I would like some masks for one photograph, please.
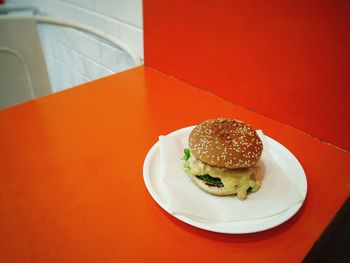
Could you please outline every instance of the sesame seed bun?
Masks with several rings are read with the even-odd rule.
[[[247,168],[256,165],[260,158],[262,153],[263,147],[262,143],[255,130],[250,126],[241,121],[227,118],[220,118],[216,119],[211,119],[204,122],[195,127],[190,134],[189,139],[189,147],[193,155],[202,162],[212,166],[231,169],[242,168]]]

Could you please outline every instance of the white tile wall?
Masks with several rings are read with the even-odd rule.
[[[53,17],[54,17],[67,20],[71,20],[75,21],[75,13],[77,12],[76,8],[69,8],[69,6],[65,5],[64,2],[60,1],[52,0],[48,0],[44,2],[46,2],[45,9],[45,13]],[[27,1],[25,2],[31,2],[29,1],[31,0]]]
[[[42,34],[41,41],[41,45],[43,49],[46,53],[46,57],[54,59],[53,58],[55,57],[54,50],[54,44],[50,37],[48,35],[44,34]]]
[[[136,29],[132,30],[130,27],[126,26],[120,28],[120,39],[122,39],[136,50],[140,53],[138,54],[142,54],[144,53],[143,46],[143,30],[141,29]]]
[[[81,73],[82,74],[84,74],[85,70],[84,65],[84,56],[77,52],[76,52],[72,49],[61,44],[59,44],[58,47],[59,53],[61,53],[61,57],[57,56],[57,60],[59,60],[66,65],[68,65],[72,68],[71,69]]]
[[[96,12],[106,15],[110,17],[138,27],[142,29],[142,0],[107,0],[99,1],[97,0],[95,3]]]
[[[54,92],[55,92],[59,91],[63,89],[63,83],[61,78],[54,76],[56,75],[50,74],[49,73],[49,78],[51,83],[51,87],[53,91]]]
[[[101,62],[102,65],[108,65],[109,69],[115,72],[119,72],[127,69],[132,62],[130,57],[126,54],[123,52],[111,46],[106,43],[101,42],[100,46]]]
[[[66,82],[67,83],[74,83],[73,80],[73,76],[71,68],[63,63],[62,63],[58,60],[56,60],[55,63],[55,72],[57,75],[55,76],[60,76],[62,80]]]
[[[55,59],[50,57],[47,57],[46,60],[46,65],[48,73],[53,74],[57,74],[56,71],[56,64],[55,66],[56,62]]]
[[[79,73],[75,71],[73,71],[73,76],[74,84],[75,86],[89,81],[89,80],[86,76],[82,75]]]
[[[93,0],[66,0],[64,1],[70,3],[75,4],[83,8],[89,9],[91,10],[95,10],[95,1]]]
[[[84,60],[84,63],[86,71],[86,76],[90,79],[96,79],[101,78],[105,76],[113,74],[113,71],[93,61],[86,57]]]
[[[135,66],[132,59],[124,52],[115,47],[109,43],[88,34],[73,29],[50,25],[39,25],[38,29],[47,66],[48,73],[52,88],[54,92],[70,87],[98,78],[128,69]],[[47,15],[57,18],[74,22],[89,26],[118,38],[132,48],[143,58],[142,0],[7,0],[7,4],[17,4],[34,5]]]

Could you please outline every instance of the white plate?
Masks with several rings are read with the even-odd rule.
[[[287,210],[276,215],[259,219],[213,223],[208,223],[200,222],[185,216],[172,214],[167,210],[165,202],[160,193],[162,185],[160,184],[158,179],[161,172],[161,161],[158,141],[149,151],[145,159],[143,168],[144,182],[149,192],[153,198],[162,208],[173,216],[182,221],[196,227],[210,231],[222,233],[236,234],[251,233],[262,231],[275,227],[285,222],[297,213],[297,211],[302,207],[303,202],[296,204]],[[307,182],[305,173],[301,165],[294,155],[289,150],[279,143],[271,138],[265,135],[265,143],[267,143],[273,159],[279,163],[282,167],[292,175],[300,192],[305,200],[307,189]],[[188,134],[193,127],[188,127],[172,132],[171,135],[177,136],[183,136],[184,134]]]

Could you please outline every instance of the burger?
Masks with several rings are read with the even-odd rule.
[[[221,196],[232,195],[236,195],[241,200],[246,199],[249,192],[255,192],[259,189],[261,184],[259,179],[260,169],[258,165],[263,149],[263,144],[256,132],[251,126],[239,120],[227,118],[218,118],[205,121],[194,128],[189,135],[189,148],[184,149],[184,154],[183,158],[185,171],[197,186],[208,193]]]

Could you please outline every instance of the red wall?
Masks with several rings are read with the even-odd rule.
[[[144,20],[145,60],[146,64],[241,105],[302,130],[350,151],[349,129],[350,125],[350,73],[350,1],[248,1],[220,0],[214,1],[204,0],[200,1],[188,0],[144,0]]]

